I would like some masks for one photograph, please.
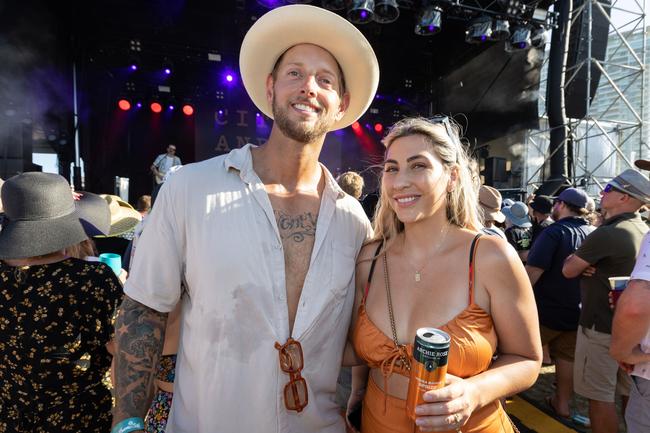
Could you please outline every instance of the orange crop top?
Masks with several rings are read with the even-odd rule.
[[[465,378],[478,374],[488,369],[497,346],[497,338],[493,323],[490,315],[474,302],[474,261],[476,249],[481,233],[474,238],[470,249],[469,270],[469,305],[449,322],[439,328],[449,334],[451,338],[448,362],[448,372],[458,377]],[[366,362],[369,367],[381,369],[385,382],[393,372],[409,377],[409,373],[400,360],[402,354],[412,359],[412,343],[399,348],[395,347],[394,341],[383,333],[372,321],[367,314],[365,307],[365,303],[370,285],[376,259],[372,263],[365,289],[365,293],[358,311],[358,318],[353,331],[353,343],[356,353]],[[380,244],[375,255],[380,251]]]

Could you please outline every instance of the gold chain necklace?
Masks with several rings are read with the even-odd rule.
[[[440,241],[437,244],[433,255],[437,255],[439,252],[445,240],[451,224],[447,223],[441,231]],[[420,268],[415,270],[414,277],[414,282],[421,282],[421,273],[424,269],[429,260],[425,260],[424,264]]]

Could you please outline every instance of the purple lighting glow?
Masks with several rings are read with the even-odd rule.
[[[132,71],[136,71],[138,69],[136,64],[132,64],[131,63],[130,68]]]
[[[174,110],[174,106],[173,105],[169,105],[168,109],[171,111],[172,110]]]
[[[366,10],[362,10],[360,13],[360,18],[363,20],[367,19],[368,15],[368,12]]]
[[[227,74],[226,77],[226,81],[230,83],[231,82],[233,81],[233,77],[232,74]]]
[[[142,103],[141,102],[137,102],[136,105],[137,108],[141,108],[142,107]]]
[[[171,70],[170,68],[166,68],[165,67],[164,72],[166,75],[170,75],[171,74]]]

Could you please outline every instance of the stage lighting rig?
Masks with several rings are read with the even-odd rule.
[[[492,41],[501,41],[509,39],[511,35],[509,22],[504,19],[497,18],[493,21],[492,26],[492,30],[491,35],[489,39]]]
[[[374,0],[352,0],[352,1],[348,10],[347,15],[348,20],[356,24],[367,24],[373,20],[375,3]]]
[[[520,50],[524,50],[530,48],[531,44],[531,29],[529,25],[526,25],[515,27],[510,40],[506,44],[506,50],[509,51]]]
[[[375,5],[374,12],[374,21],[382,24],[386,24],[391,23],[397,20],[400,14],[400,10],[396,0],[377,0]]]
[[[530,40],[531,38],[531,46],[538,48],[544,47],[549,41],[549,33],[544,27],[540,26],[536,26],[532,29]]]
[[[437,34],[441,30],[442,14],[442,9],[438,6],[431,4],[427,4],[421,9],[416,18],[415,33],[422,36],[429,36]]]
[[[466,33],[465,41],[468,43],[473,43],[473,44],[485,42],[491,37],[492,33],[492,22],[491,18],[485,15],[481,15],[471,21],[467,28]]]

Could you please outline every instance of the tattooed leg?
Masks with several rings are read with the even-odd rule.
[[[130,298],[126,295],[119,310],[115,326],[116,352],[115,356],[116,366],[115,389],[116,405],[113,411],[113,426],[126,418],[137,417],[144,418],[153,396],[155,374],[155,370],[162,352],[165,328],[168,314],[156,311]]]

